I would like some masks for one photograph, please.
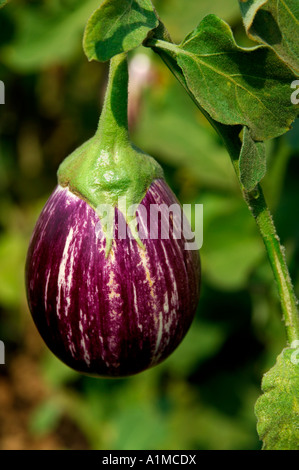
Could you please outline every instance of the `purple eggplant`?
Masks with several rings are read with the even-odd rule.
[[[144,247],[140,247],[134,238],[118,239],[118,223],[123,222],[121,213],[116,209],[115,226],[115,237],[108,257],[105,256],[106,239],[99,229],[99,219],[95,211],[83,200],[71,193],[68,189],[58,186],[48,201],[36,225],[28,252],[26,272],[28,300],[35,324],[49,348],[64,362],[76,370],[93,375],[117,377],[134,374],[159,363],[173,352],[188,331],[196,310],[199,294],[200,266],[198,252],[185,249],[185,238],[177,239],[173,238],[173,225],[169,224],[169,239],[150,239],[149,226],[150,221],[149,210],[145,219],[144,210],[137,216],[146,237],[142,240]],[[141,204],[148,210],[151,204],[165,204],[169,206],[177,201],[163,179],[154,180]]]
[[[130,143],[127,127],[127,91],[128,79],[127,60],[124,54],[112,59],[106,96],[97,132],[93,137],[63,161],[58,170],[58,185],[43,209],[33,233],[28,252],[26,266],[26,284],[29,307],[35,324],[48,347],[65,363],[79,372],[102,377],[120,377],[137,373],[161,362],[178,346],[188,330],[194,317],[199,297],[200,275],[200,262],[198,250],[188,249],[185,220],[181,207],[163,177],[163,171],[156,161]],[[180,209],[172,211],[158,211],[158,218],[153,218],[151,207]],[[111,209],[106,221],[100,209],[104,206]]]

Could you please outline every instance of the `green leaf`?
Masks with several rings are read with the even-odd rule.
[[[254,18],[256,14],[261,7],[266,4],[268,0],[239,0],[239,3],[245,27],[247,32],[249,32],[249,30],[252,24]]]
[[[116,55],[123,52],[127,52],[139,46],[150,31],[158,26],[158,19],[154,11],[153,5],[150,0],[112,0],[105,0],[99,8],[94,13],[89,20],[86,27],[83,44],[85,53],[89,60],[107,61]]]
[[[240,178],[241,182],[246,190],[249,191],[253,190],[256,186],[266,174],[266,153],[265,144],[262,142],[256,142],[253,140],[247,127],[244,127],[243,136],[243,142],[239,160]]]
[[[5,7],[5,3],[6,4],[8,0],[0,0],[0,7],[1,9],[4,5]]]
[[[263,449],[268,450],[299,450],[299,353],[298,349],[286,348],[278,357],[275,366],[268,372],[264,375],[262,383],[262,391],[265,393],[258,399],[255,407],[255,411],[258,419],[257,429],[260,437],[263,442]]]
[[[250,129],[253,140],[264,140],[279,136],[289,130],[291,122],[295,119],[299,108],[291,103],[291,84],[295,77],[288,67],[282,62],[270,48],[262,46],[247,49],[239,47],[236,43],[230,28],[226,23],[214,15],[208,15],[199,25],[183,42],[180,46],[157,40],[154,47],[163,49],[173,59],[175,58],[182,70],[189,89],[202,108],[206,110],[213,119],[224,124],[246,126]]]
[[[239,0],[241,10],[247,34],[251,38],[272,47],[279,57],[287,63],[299,75],[299,5],[298,0]]]

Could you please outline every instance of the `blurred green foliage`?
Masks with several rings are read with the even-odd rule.
[[[168,182],[182,203],[200,203],[204,205],[204,241],[201,249],[202,269],[201,297],[196,318],[186,338],[174,354],[158,367],[131,378],[110,381],[81,376],[60,363],[44,346],[32,322],[26,302],[24,286],[24,265],[29,238],[40,211],[56,184],[56,171],[61,161],[94,133],[102,103],[107,75],[107,64],[88,63],[82,49],[82,36],[85,23],[100,1],[58,0],[15,0],[0,11],[0,78],[5,84],[6,104],[0,107],[0,337],[6,344],[6,366],[0,366],[0,404],[5,391],[17,386],[20,376],[19,368],[23,364],[30,390],[17,391],[9,413],[28,413],[19,424],[25,437],[14,445],[20,448],[41,445],[41,440],[50,435],[55,440],[42,445],[54,448],[132,449],[260,449],[253,407],[259,394],[262,374],[273,364],[285,341],[277,293],[257,229],[241,197],[229,158],[219,138],[163,64],[150,50],[141,48],[129,57],[134,60],[137,54],[146,54],[150,62],[149,80],[143,80],[139,95],[131,93],[131,140],[162,163]],[[263,183],[287,257],[297,292],[299,288],[298,263],[299,259],[298,174],[299,127],[297,122],[290,133],[267,144],[268,173]],[[216,13],[231,24],[240,44],[248,43],[243,31],[237,1],[156,0],[155,5],[174,40],[179,42],[207,13]],[[8,430],[0,411],[0,450],[12,446],[14,431]],[[45,389],[43,394],[38,393],[40,381]]]

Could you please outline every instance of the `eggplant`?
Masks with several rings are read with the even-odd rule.
[[[197,250],[189,249],[186,244],[186,220],[175,196],[165,181],[161,167],[150,157],[129,142],[127,128],[127,61],[123,54],[111,60],[109,81],[99,127],[95,135],[62,163],[58,171],[58,184],[46,204],[36,224],[29,246],[26,263],[26,288],[29,307],[38,331],[51,351],[66,364],[81,373],[101,377],[122,377],[138,373],[160,363],[176,349],[186,334],[193,320],[198,305],[200,286],[200,258]],[[103,208],[111,207],[104,224]]]

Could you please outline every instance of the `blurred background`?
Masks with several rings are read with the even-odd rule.
[[[24,285],[24,266],[27,248],[34,225],[42,208],[55,186],[57,168],[65,157],[94,133],[101,108],[109,64],[88,63],[82,49],[82,34],[88,17],[99,4],[99,0],[13,0],[0,11],[0,79],[4,82],[6,103],[0,107],[0,338],[5,343],[6,365],[0,365],[0,449],[93,449],[118,450],[157,449],[180,450],[260,449],[261,445],[257,437],[254,404],[259,395],[262,374],[271,367],[286,342],[275,285],[258,232],[242,199],[229,158],[219,138],[159,58],[143,47],[130,54],[131,81],[129,113],[132,141],[161,162],[168,182],[182,203],[199,203],[204,205],[204,239],[201,251],[202,267],[202,290],[196,318],[187,336],[174,354],[156,368],[127,379],[107,380],[84,377],[66,367],[48,351],[34,326],[27,306]],[[299,228],[298,211],[299,127],[297,122],[288,134],[267,144],[268,158],[268,173],[263,185],[280,237],[286,248],[287,259],[298,295]],[[230,23],[240,45],[250,45],[244,34],[237,0],[155,0],[155,4],[174,41],[179,43],[207,13],[215,13]]]

